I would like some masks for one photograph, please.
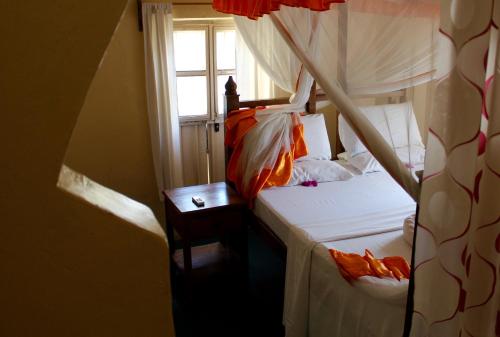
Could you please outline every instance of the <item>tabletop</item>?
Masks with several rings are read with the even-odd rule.
[[[163,191],[164,196],[172,202],[180,213],[201,212],[226,207],[240,207],[246,205],[245,200],[238,195],[233,189],[224,182],[191,186],[172,189]],[[192,201],[192,196],[197,196],[204,199],[205,205],[201,207],[196,206]]]

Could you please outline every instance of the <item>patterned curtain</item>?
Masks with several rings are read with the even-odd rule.
[[[472,336],[479,337],[500,336],[499,290],[500,252],[500,86],[498,73],[500,65],[496,50],[500,7],[500,0],[442,0],[440,35],[451,64],[448,75],[437,84],[430,126],[425,171],[421,197],[415,260],[415,287],[413,321],[411,336]]]

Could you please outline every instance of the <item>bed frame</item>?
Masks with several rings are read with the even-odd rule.
[[[226,120],[229,112],[245,108],[253,108],[261,106],[269,106],[289,103],[289,97],[249,101],[240,101],[237,91],[237,85],[231,75],[225,85],[224,121]],[[286,258],[286,246],[282,240],[259,218],[250,212],[253,218],[251,222],[255,231],[259,237],[279,255],[284,261]],[[306,112],[310,114],[316,113],[317,109],[316,104],[319,101],[327,101],[326,95],[317,92],[316,83],[314,82],[310,92],[309,100],[306,104]],[[337,128],[336,137],[336,144],[335,153],[343,152]],[[226,168],[232,152],[230,148],[225,145],[225,158]],[[233,185],[227,178],[227,170],[226,173],[226,183]]]
[[[289,97],[270,99],[247,101],[240,101],[237,91],[237,85],[230,75],[225,85],[224,118],[224,122],[227,118],[228,114],[232,111],[244,108],[254,108],[260,106],[269,106],[289,103]],[[257,234],[269,246],[284,260],[286,260],[286,245],[269,227],[269,226],[251,212],[249,212],[253,218],[250,223]],[[316,89],[316,82],[314,82],[310,92],[310,96],[306,105],[305,113],[313,114],[317,112],[317,102],[329,100],[325,94]],[[353,99],[374,98],[387,100],[387,103],[397,103],[406,101],[406,90],[399,90],[392,93],[352,97]],[[341,143],[337,124],[336,133],[335,131],[336,142],[334,154],[334,158],[340,153],[345,151]],[[232,152],[230,148],[225,145],[225,160],[226,168]],[[226,183],[234,187],[234,186],[227,178],[227,169],[226,171]],[[336,117],[338,119],[339,112],[337,110]]]

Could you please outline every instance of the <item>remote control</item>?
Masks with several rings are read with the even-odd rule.
[[[201,197],[197,196],[193,196],[192,198],[192,202],[197,206],[199,207],[203,207],[204,205],[204,201]]]

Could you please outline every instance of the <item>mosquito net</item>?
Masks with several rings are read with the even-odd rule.
[[[307,100],[313,77],[342,115],[339,123],[343,143],[353,139],[360,143],[346,149],[347,154],[361,162],[365,161],[379,163],[416,199],[419,186],[410,173],[417,167],[423,156],[423,147],[420,137],[415,137],[416,122],[411,104],[361,109],[350,99],[355,96],[381,94],[411,87],[439,78],[446,70],[439,50],[439,2],[434,0],[397,1],[379,0],[352,0],[345,3],[338,3],[325,12],[287,6],[261,8],[226,2],[218,7],[224,11],[241,14],[248,13],[247,17],[235,15],[235,21],[239,32],[261,66],[280,87],[293,94],[294,111],[300,110]],[[256,20],[252,20],[265,13],[271,13]],[[298,6],[304,5],[300,2],[287,5]]]

